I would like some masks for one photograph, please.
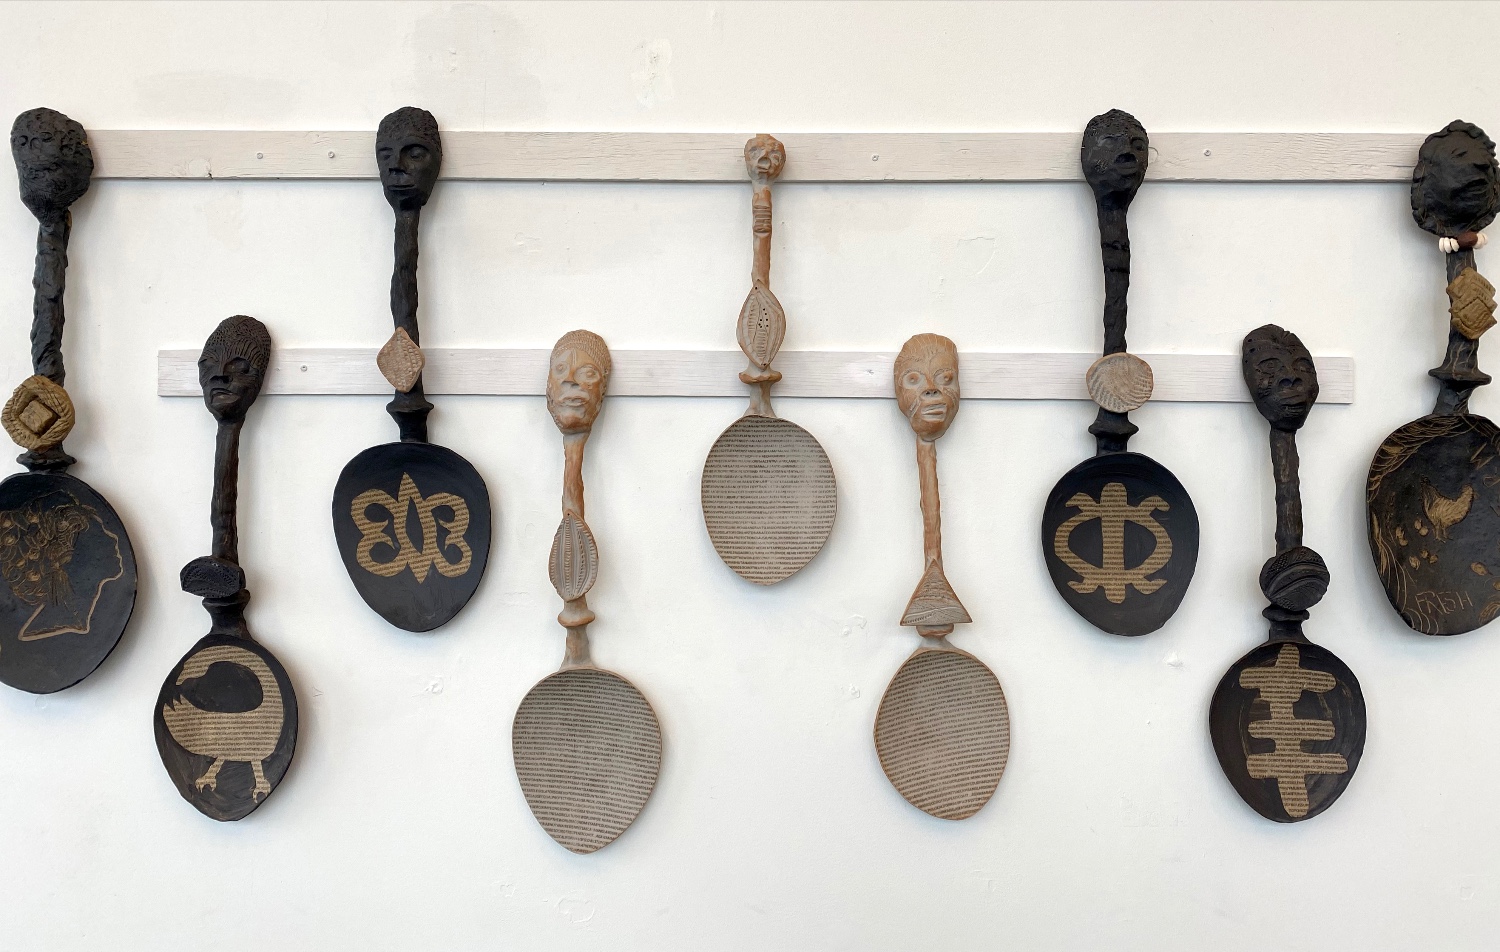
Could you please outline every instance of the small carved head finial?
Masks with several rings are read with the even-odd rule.
[[[772,136],[767,134],[759,134],[747,141],[744,150],[747,171],[751,177],[765,176],[769,179],[777,178],[785,165],[786,155],[784,145]]]
[[[1456,119],[1443,129],[1429,136],[1422,144],[1413,174],[1410,196],[1413,217],[1424,230],[1441,237],[1456,237],[1466,232],[1479,232],[1493,221],[1500,206],[1500,168],[1497,164],[1495,144],[1478,126]]]
[[[1268,324],[1254,330],[1245,337],[1242,347],[1242,373],[1257,407],[1273,428],[1286,431],[1295,431],[1303,425],[1319,393],[1316,368],[1309,352],[1296,335],[1276,325]]]
[[[238,315],[226,319],[217,326],[206,342],[198,363],[200,381],[206,406],[219,422],[241,422],[259,394],[270,359],[271,339],[266,326],[252,317]]]
[[[601,409],[613,363],[608,348],[601,336],[585,330],[573,330],[562,336],[551,351],[546,393],[548,409],[560,431],[566,434],[584,433],[590,430]]]
[[[960,396],[958,352],[951,339],[935,334],[917,334],[907,341],[895,361],[894,380],[898,405],[918,437],[931,443],[944,434],[958,412]]]
[[[72,204],[88,190],[94,165],[85,131],[79,123],[52,109],[36,108],[17,115],[11,131],[11,148],[19,179],[21,199],[34,216],[43,221],[60,219]]]
[[[1080,158],[1084,176],[1099,202],[1115,208],[1127,208],[1145,178],[1149,156],[1149,145],[1146,130],[1133,116],[1117,108],[1092,118],[1085,128],[1080,150]]]
[[[396,211],[420,209],[429,200],[440,171],[442,155],[441,141],[436,120],[430,113],[417,107],[408,106],[394,111],[382,119],[377,132],[376,157],[385,196]]]

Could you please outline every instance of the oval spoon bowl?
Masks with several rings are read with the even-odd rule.
[[[1361,759],[1366,735],[1366,708],[1360,685],[1351,670],[1328,649],[1308,642],[1274,641],[1259,645],[1236,662],[1223,677],[1212,698],[1209,716],[1210,732],[1217,757],[1227,777],[1245,802],[1266,818],[1282,823],[1310,819],[1329,807],[1346,789]]]
[[[747,415],[734,422],[718,437],[705,462],[701,486],[702,507],[709,536],[721,559],[742,578],[760,585],[771,585],[796,573],[817,555],[829,537],[837,512],[837,487],[831,463],[818,441],[802,427],[782,418]]]
[[[920,647],[911,655],[894,676],[882,698],[875,721],[875,746],[884,772],[897,791],[913,805],[939,819],[960,820],[976,814],[992,797],[1008,761],[1010,734],[1007,703],[996,675],[970,653],[951,647]]]
[[[1500,511],[1500,431],[1490,420],[1474,414],[1430,415],[1406,424],[1389,435],[1374,455],[1367,483],[1368,537],[1380,580],[1392,605],[1411,629],[1430,635],[1453,635],[1473,630],[1493,620],[1500,610]]]
[[[16,474],[0,482],[0,659],[0,682],[35,694],[53,693],[76,684],[95,670],[117,645],[133,612],[137,587],[137,566],[131,542],[119,518],[108,502],[84,482],[67,474],[38,472]]]
[[[427,632],[449,622],[471,598],[485,573],[491,542],[491,504],[485,481],[467,460],[449,448],[433,443],[399,442],[370,447],[357,455],[343,468],[334,492],[332,512],[336,541],[347,572],[364,601],[391,624],[411,632]]]
[[[1041,537],[1043,554],[1052,582],[1067,603],[1081,616],[1105,632],[1130,636],[1143,635],[1159,628],[1177,611],[1195,571],[1199,540],[1198,516],[1187,491],[1171,472],[1150,457],[1125,451],[1095,456],[1077,465],[1060,479],[1049,495],[1044,508]]]
[[[659,775],[662,752],[660,725],[648,701],[631,682],[612,672],[591,666],[564,669],[538,682],[524,698],[514,719],[512,741],[515,766],[523,794],[538,822],[551,837],[573,853],[591,853],[611,843],[632,824],[651,795]]]

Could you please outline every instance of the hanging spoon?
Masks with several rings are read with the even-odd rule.
[[[1008,708],[999,681],[991,670],[971,654],[949,644],[946,639],[957,624],[972,621],[947,580],[943,571],[936,443],[956,417],[960,395],[958,355],[952,340],[933,334],[920,334],[907,341],[895,362],[894,377],[897,402],[916,436],[924,546],[924,571],[900,623],[917,629],[923,640],[896,673],[881,700],[874,727],[875,746],[886,776],[907,801],[937,818],[956,820],[970,817],[989,801],[1005,768],[1010,746]]]
[[[344,468],[335,487],[332,510],[336,540],[347,572],[364,601],[391,624],[409,631],[426,632],[447,623],[469,601],[485,572],[491,539],[491,508],[486,484],[468,461],[448,448],[427,441],[427,417],[433,407],[424,394],[421,375],[425,360],[419,347],[417,273],[420,212],[430,197],[441,167],[441,142],[436,120],[425,110],[407,106],[384,117],[377,132],[376,155],[385,196],[395,212],[395,265],[391,283],[391,309],[396,328],[376,361],[396,392],[386,409],[399,426],[400,441],[371,447],[356,455]]]
[[[1085,382],[1100,410],[1089,430],[1097,439],[1097,455],[1072,468],[1053,488],[1044,506],[1041,541],[1049,576],[1066,602],[1087,621],[1106,632],[1138,636],[1158,629],[1173,615],[1185,594],[1196,565],[1199,531],[1196,511],[1185,489],[1172,473],[1152,458],[1125,450],[1128,440],[1139,429],[1129,421],[1128,412],[1145,404],[1154,384],[1150,366],[1127,352],[1125,338],[1130,259],[1126,212],[1146,174],[1149,146],[1145,129],[1131,115],[1115,109],[1089,121],[1080,152],[1084,175],[1095,195],[1105,279],[1104,355],[1089,368]]]
[[[785,162],[785,147],[770,135],[759,135],[746,142],[745,159],[754,186],[752,199],[754,247],[752,285],[739,317],[736,337],[750,364],[739,378],[753,389],[748,411],[718,437],[705,462],[701,486],[702,510],[710,540],[725,563],[740,576],[756,584],[771,585],[797,572],[819,552],[830,534],[837,510],[836,482],[828,457],[816,439],[800,426],[776,416],[770,402],[770,388],[782,375],[770,367],[785,337],[785,313],[769,286],[772,211],[770,183],[780,174]]]
[[[564,439],[565,459],[562,516],[549,556],[549,576],[565,605],[557,620],[567,630],[565,655],[561,670],[537,683],[522,701],[513,724],[513,755],[521,789],[536,819],[557,842],[575,853],[591,853],[614,841],[639,815],[657,782],[662,752],[660,727],[650,704],[629,680],[592,663],[586,626],[596,618],[584,598],[597,578],[598,554],[594,538],[584,519],[583,457],[585,445],[603,402],[612,363],[606,343],[596,334],[580,330],[567,333],[554,346],[549,362],[546,404]]]
[[[1330,577],[1322,557],[1302,543],[1303,523],[1295,437],[1316,400],[1319,388],[1312,357],[1295,334],[1269,324],[1249,333],[1243,343],[1243,375],[1259,411],[1269,421],[1272,468],[1276,485],[1276,552],[1259,573],[1262,591],[1271,603],[1262,613],[1271,623],[1268,641],[1232,664],[1214,692],[1209,713],[1210,734],[1222,769],[1242,798],[1261,815],[1278,822],[1294,822],[1315,816],[1333,803],[1349,784],[1362,754],[1367,726],[1364,698],[1355,675],[1332,652],[1307,640],[1301,628],[1309,609],[1325,595]]]
[[[1368,535],[1374,561],[1390,602],[1408,627],[1428,635],[1455,635],[1483,626],[1500,614],[1500,473],[1500,430],[1487,418],[1468,412],[1471,393],[1492,380],[1476,363],[1480,336],[1494,324],[1494,287],[1476,271],[1474,249],[1486,243],[1482,230],[1492,222],[1500,205],[1500,185],[1494,144],[1477,126],[1458,120],[1424,140],[1413,175],[1410,205],[1419,227],[1440,237],[1439,246],[1445,253],[1451,318],[1444,364],[1428,372],[1441,383],[1433,413],[1403,425],[1388,436],[1374,455],[1367,482]]]
[[[280,782],[291,762],[297,738],[298,708],[291,681],[277,658],[252,638],[243,614],[250,597],[238,559],[237,500],[240,433],[247,413],[258,397],[269,361],[271,342],[266,326],[251,317],[235,316],[222,321],[207,341],[198,366],[206,405],[218,423],[212,510],[213,555],[192,560],[181,572],[182,590],[200,597],[213,622],[210,630],[169,673],[159,693],[154,714],[155,738],[162,761],[181,795],[204,814],[219,821],[239,820],[256,809]]]
[[[115,510],[91,486],[65,472],[76,460],[62,449],[62,441],[74,425],[75,409],[65,389],[62,345],[67,248],[71,230],[70,207],[89,187],[94,162],[82,125],[53,110],[40,107],[20,114],[12,127],[11,142],[22,200],[39,222],[35,264],[32,339],[33,376],[22,382],[0,411],[0,423],[25,452],[17,459],[29,471],[0,481],[0,673],[0,683],[41,695],[73,686],[94,671],[115,647],[132,615],[138,574],[132,544]]]

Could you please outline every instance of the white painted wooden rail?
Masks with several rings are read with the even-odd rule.
[[[683,182],[745,182],[742,148],[750,133],[646,132],[505,132],[443,130],[443,176],[448,179],[495,180]],[[1080,180],[1079,131],[976,133],[785,133],[774,132],[787,146],[789,158],[780,182],[951,182]],[[374,131],[89,130],[97,179],[375,179]],[[1409,182],[1422,133],[1316,133],[1152,132],[1148,179],[1159,181],[1244,182]]]
[[[748,397],[748,389],[736,376],[747,364],[740,351],[612,350],[613,370],[609,388],[610,396]],[[967,353],[961,355],[964,399],[1049,399],[1088,400],[1083,375],[1097,355],[1073,353]],[[543,395],[547,371],[548,349],[461,349],[427,348],[424,387],[428,394]],[[774,397],[891,398],[894,352],[783,351],[774,364],[784,377],[774,390]],[[287,348],[274,351],[264,393],[273,394],[389,394],[392,390],[375,365],[375,348]],[[1143,354],[1156,375],[1153,401],[1196,402],[1249,402],[1237,355]],[[158,395],[201,397],[197,373],[198,350],[161,350],[158,354]],[[1347,356],[1316,356],[1322,403],[1352,404],[1354,400],[1354,361]]]

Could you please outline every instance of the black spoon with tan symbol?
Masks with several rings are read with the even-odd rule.
[[[223,320],[207,341],[198,365],[206,405],[218,423],[212,512],[213,554],[192,561],[180,572],[183,591],[201,597],[212,622],[210,632],[189,651],[164,680],[153,715],[156,745],[166,768],[181,795],[205,815],[220,821],[239,820],[257,808],[281,781],[290,764],[297,740],[298,706],[289,675],[271,652],[253,639],[243,613],[250,597],[238,556],[237,498],[240,434],[247,414],[260,392],[272,348],[269,334],[263,323],[242,315]]]
[[[707,531],[718,554],[733,571],[748,580],[765,586],[783,580],[801,569],[821,550],[831,531],[837,509],[836,483],[829,459],[817,440],[800,426],[775,416],[769,390],[783,376],[771,366],[785,335],[786,317],[769,284],[772,225],[771,184],[786,162],[784,146],[770,135],[759,135],[746,142],[745,159],[754,186],[752,198],[754,251],[751,288],[738,318],[737,339],[750,364],[739,378],[753,389],[746,413],[719,436],[705,462],[701,486],[702,507]]]
[[[1477,271],[1474,250],[1486,243],[1482,233],[1500,210],[1500,174],[1493,142],[1475,125],[1457,120],[1424,140],[1413,175],[1410,197],[1413,215],[1419,226],[1436,236],[1445,258],[1450,319],[1446,355],[1442,365],[1428,372],[1441,384],[1433,412],[1397,429],[1383,441],[1372,461],[1367,482],[1368,538],[1376,567],[1389,601],[1409,628],[1428,635],[1458,635],[1489,623],[1500,613],[1500,432],[1490,419],[1468,412],[1472,392],[1492,379],[1478,367],[1479,338],[1495,323],[1494,287]]]
[[[1278,822],[1294,822],[1318,815],[1343,793],[1358,766],[1366,736],[1366,708],[1360,685],[1348,667],[1331,652],[1307,640],[1301,628],[1311,609],[1326,593],[1330,577],[1322,557],[1302,543],[1303,525],[1296,435],[1317,399],[1318,383],[1312,357],[1295,334],[1268,324],[1248,334],[1243,343],[1243,375],[1258,409],[1270,424],[1270,448],[1276,500],[1276,553],[1260,570],[1260,587],[1271,604],[1262,613],[1271,622],[1268,640],[1233,664],[1217,687],[1210,705],[1209,730],[1221,767],[1241,797],[1260,814]]]
[[[131,540],[112,506],[88,484],[66,472],[76,462],[61,445],[75,423],[75,410],[66,389],[62,347],[67,249],[72,224],[70,206],[88,190],[94,164],[83,126],[57,111],[40,107],[18,115],[10,136],[22,201],[38,220],[31,341],[32,376],[21,383],[0,411],[0,421],[11,438],[25,450],[17,459],[27,470],[0,483],[0,683],[41,695],[75,685],[95,670],[117,645],[131,616],[136,597],[137,569]]]
[[[905,799],[936,818],[956,820],[972,816],[990,800],[1004,770],[1010,747],[1008,707],[998,679],[983,662],[946,641],[956,624],[972,621],[945,577],[942,560],[940,503],[935,442],[947,431],[958,411],[960,392],[958,354],[950,339],[923,333],[908,340],[897,358],[894,373],[897,402],[915,432],[923,526],[924,572],[900,622],[916,628],[923,640],[894,676],[881,700],[874,727],[875,748],[887,777]]]
[[[583,458],[585,445],[604,400],[612,363],[605,341],[591,332],[579,330],[563,335],[551,353],[547,386],[547,407],[563,436],[565,457],[562,516],[549,557],[549,577],[565,604],[557,620],[567,631],[565,655],[561,670],[537,683],[522,701],[513,724],[512,744],[516,770],[527,803],[546,832],[570,851],[588,854],[615,841],[637,818],[657,782],[662,754],[660,727],[649,702],[629,680],[592,663],[587,627],[596,617],[585,600],[597,577],[598,553],[593,534],[584,520]]]
[[[391,309],[396,329],[376,361],[396,393],[386,409],[399,426],[400,441],[371,447],[356,455],[344,468],[335,487],[332,514],[336,539],[346,570],[363,600],[394,626],[416,633],[432,630],[451,620],[472,597],[485,571],[491,542],[491,504],[484,480],[467,460],[448,448],[428,442],[427,418],[433,406],[424,396],[422,374],[425,361],[419,346],[417,277],[419,217],[437,181],[441,164],[441,140],[435,119],[425,110],[406,106],[381,120],[375,148],[384,193],[395,214],[395,265],[391,283]]]
[[[1089,431],[1096,436],[1097,454],[1071,469],[1053,488],[1044,506],[1041,539],[1048,574],[1065,601],[1087,621],[1106,632],[1133,636],[1155,631],[1170,618],[1182,601],[1195,569],[1199,537],[1198,517],[1186,490],[1171,472],[1148,456],[1126,451],[1129,438],[1138,431],[1127,414],[1148,401],[1154,382],[1149,364],[1126,351],[1125,337],[1130,269],[1127,211],[1146,173],[1149,146],[1145,129],[1128,113],[1114,109],[1089,121],[1080,150],[1083,171],[1096,199],[1105,282],[1104,355],[1089,368],[1085,384],[1100,410]]]

